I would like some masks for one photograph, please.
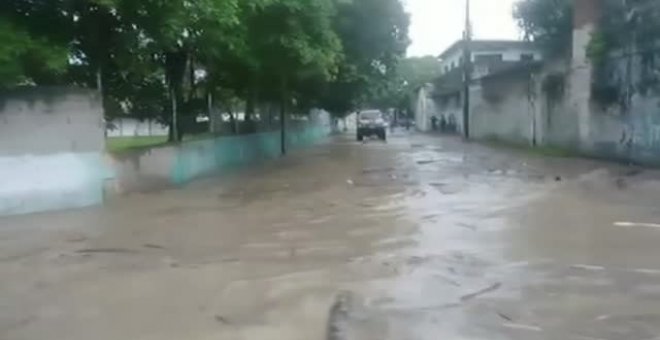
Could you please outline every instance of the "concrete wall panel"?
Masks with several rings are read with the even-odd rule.
[[[105,143],[103,129],[103,112],[98,94],[94,91],[66,88],[27,88],[0,94],[0,216],[88,206],[101,203],[103,198],[103,182],[109,175],[102,156]]]
[[[108,174],[99,153],[64,153],[52,155],[9,157],[0,157],[0,178],[4,179],[0,187],[0,216],[54,210],[92,206],[102,202],[103,196],[102,183]]]
[[[28,88],[0,94],[0,156],[25,155],[45,155],[64,152],[100,152],[105,148],[103,112],[99,96],[96,92],[88,90],[64,88]]]
[[[515,74],[515,75],[486,80],[484,79],[477,91],[472,91],[471,114],[471,136],[478,139],[495,139],[524,144],[531,143],[535,139],[534,132],[534,106],[531,99],[529,74]]]

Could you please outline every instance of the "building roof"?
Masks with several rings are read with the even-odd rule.
[[[512,40],[474,40],[470,41],[471,52],[498,50],[516,48],[527,48],[529,49],[534,48],[534,44],[528,41]],[[464,40],[458,40],[447,49],[443,53],[439,55],[439,59],[444,59],[448,56],[463,49],[464,45]]]
[[[485,75],[471,79],[471,84],[480,81],[487,81],[497,79],[503,77],[512,76],[516,74],[524,74],[533,72],[539,69],[544,64],[541,62],[535,61],[537,62],[507,62],[495,65],[489,69],[489,73]],[[457,68],[434,80],[435,89],[434,94],[437,97],[455,94],[462,91],[464,86],[463,73],[463,69]]]

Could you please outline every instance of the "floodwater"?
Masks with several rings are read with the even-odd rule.
[[[474,339],[545,339],[580,340],[659,339],[660,319],[660,173],[593,161],[551,158],[463,143],[457,139],[398,133],[386,144],[375,141],[360,145],[347,135],[279,160],[228,175],[200,180],[183,188],[122,197],[98,208],[0,219],[0,339],[96,339],[287,339],[379,340]]]

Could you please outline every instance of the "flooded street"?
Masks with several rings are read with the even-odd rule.
[[[396,133],[387,144],[375,140],[359,145],[349,134],[282,159],[224,176],[199,180],[183,188],[121,197],[94,209],[0,218],[0,340],[57,339],[157,339],[416,340],[439,339],[546,339],[581,340],[658,339],[660,320],[660,172],[593,161],[552,158],[461,142],[454,138]]]

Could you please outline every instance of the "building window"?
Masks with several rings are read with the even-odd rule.
[[[520,55],[520,61],[534,61],[534,54],[528,53],[524,53]]]
[[[501,54],[483,54],[481,55],[476,55],[475,58],[475,63],[482,64],[498,63],[503,61],[503,55]]]

